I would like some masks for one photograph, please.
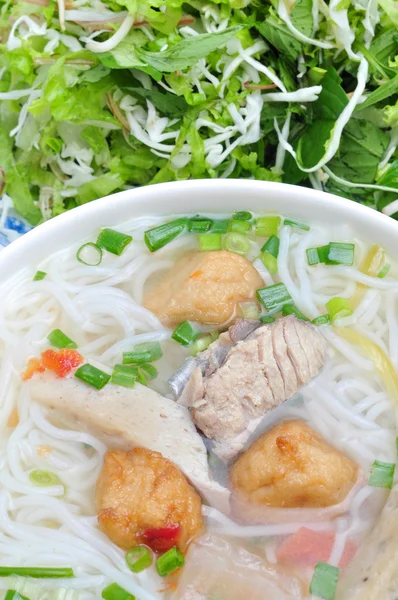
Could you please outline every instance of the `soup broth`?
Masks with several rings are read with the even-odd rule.
[[[0,577],[0,599],[11,589],[32,600],[93,600],[101,597],[113,599],[118,588],[137,600],[242,599],[293,599],[319,597],[328,576],[343,581],[350,563],[377,521],[393,485],[396,456],[395,406],[398,388],[397,260],[344,226],[297,222],[284,216],[240,214],[137,218],[114,229],[130,237],[118,256],[96,242],[100,232],[21,271],[0,287],[0,566],[10,567],[10,577]],[[201,505],[202,525],[197,521],[185,544],[170,531],[148,535],[149,528],[160,528],[152,513],[146,522],[140,512],[155,510],[157,486],[135,506],[134,523],[146,523],[137,534],[153,563],[136,574],[126,560],[127,545],[100,515],[110,502],[96,485],[104,475],[104,459],[113,451],[123,456],[121,481],[136,481],[136,447],[144,448],[142,460],[154,478],[152,460],[167,473],[166,480],[185,478],[182,485],[158,494],[175,494],[174,506],[193,493]],[[270,401],[240,390],[241,380],[252,381],[253,359],[243,358],[255,342],[268,348],[265,336],[275,336],[284,319],[284,351],[293,375],[287,377],[276,347],[275,362],[283,387],[278,401],[272,374],[264,375]],[[148,248],[148,231],[173,221],[181,224],[160,249]],[[17,574],[16,567],[69,568],[74,575],[30,579]],[[163,577],[159,557],[176,547],[185,563]],[[125,402],[126,430],[113,428],[110,401]],[[289,326],[309,367],[308,376],[298,374]],[[230,335],[223,359],[209,366],[208,350],[226,344],[224,335]],[[235,340],[230,329],[242,321],[254,323],[252,332]],[[318,364],[312,373],[308,350],[319,344]],[[207,258],[217,252],[233,256],[228,267],[220,253],[210,267]],[[201,405],[192,381],[193,367],[200,380]],[[234,405],[241,420],[236,426],[226,416]],[[152,401],[158,420],[154,426],[145,409]],[[228,392],[224,386],[228,368],[236,379]],[[114,479],[107,473],[106,491],[113,489]],[[99,390],[98,370],[108,382]],[[213,419],[204,411],[203,402],[215,412]],[[170,548],[155,545],[168,536]],[[119,511],[129,511],[134,500],[129,500]],[[88,363],[95,370],[88,375],[82,367]],[[269,434],[276,430],[276,447]],[[173,517],[181,529],[182,518]]]

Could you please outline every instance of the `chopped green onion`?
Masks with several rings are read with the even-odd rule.
[[[29,478],[32,483],[36,485],[41,487],[45,487],[62,484],[58,476],[54,473],[50,471],[40,470],[34,470],[29,474]]]
[[[15,590],[8,590],[6,593],[4,600],[29,600],[28,598],[22,595],[18,592]]]
[[[331,320],[329,314],[325,314],[317,317],[312,320],[312,324],[318,326],[324,325],[326,324],[330,324]]]
[[[98,390],[102,389],[110,380],[112,376],[93,366],[87,363],[77,369],[74,375],[79,379],[88,384],[92,386]]]
[[[229,222],[228,227],[228,231],[243,234],[245,234],[250,231],[252,226],[250,222],[248,221],[244,221],[232,219]]]
[[[324,562],[318,562],[315,567],[310,586],[310,593],[314,596],[316,596],[325,600],[334,600],[336,588],[339,576],[339,568],[328,564]]]
[[[260,318],[261,322],[265,324],[275,323],[275,318],[271,316],[267,315],[262,315]]]
[[[154,379],[158,376],[158,372],[155,366],[151,364],[142,364],[140,368],[141,372],[143,372],[144,376],[150,380]]]
[[[80,247],[77,252],[76,257],[79,262],[85,265],[90,266],[97,266],[101,263],[103,254],[101,247],[96,244],[92,242],[87,242]]]
[[[47,338],[52,346],[61,349],[65,348],[74,349],[78,347],[76,343],[59,329],[55,329],[49,334]]]
[[[266,251],[267,252],[262,252],[261,257],[260,255],[261,260],[271,275],[277,274],[278,270],[277,260],[273,255]]]
[[[292,304],[292,299],[286,287],[283,283],[277,283],[277,284],[256,290],[256,294],[258,299],[269,312],[279,312],[285,304]]]
[[[251,220],[252,216],[252,214],[248,211],[238,211],[237,213],[233,214],[232,218],[238,220],[244,221],[248,221]]]
[[[184,565],[184,556],[181,551],[177,547],[173,547],[164,554],[157,559],[156,564],[156,568],[158,573],[161,577],[165,577],[169,575],[177,569]]]
[[[375,487],[391,489],[393,484],[394,477],[395,471],[395,463],[389,463],[375,460],[373,464],[371,472],[368,483],[371,486]]]
[[[123,364],[142,364],[159,360],[163,355],[161,347],[159,342],[145,342],[135,346],[133,351],[123,353]]]
[[[327,258],[325,261],[326,264],[331,264],[336,265],[340,264],[349,266],[353,265],[354,259],[355,244],[347,243],[331,242],[329,245],[329,249]]]
[[[336,320],[334,319],[345,317],[351,315],[353,311],[350,302],[347,298],[341,297],[333,297],[326,303],[326,307],[331,320],[332,321]]]
[[[211,343],[217,339],[219,335],[217,331],[211,331],[207,333],[196,338],[191,347],[191,353],[194,357],[198,353],[203,351],[207,349]]]
[[[269,236],[273,234],[277,234],[280,224],[280,217],[276,216],[272,216],[268,217],[261,217],[257,219],[256,223],[256,227],[255,231],[257,236],[264,237]]]
[[[247,319],[258,320],[260,316],[260,313],[259,308],[256,302],[243,302],[239,303],[239,308],[243,318]]]
[[[37,271],[33,278],[33,281],[39,281],[44,279],[47,275],[47,273],[43,271]]]
[[[271,235],[265,243],[261,249],[261,252],[267,252],[276,258],[278,257],[279,251],[280,242],[279,238],[275,235]]]
[[[133,548],[126,553],[126,562],[131,571],[135,573],[138,573],[149,567],[152,563],[152,555],[147,547],[143,546],[138,546]]]
[[[226,233],[228,230],[229,221],[228,219],[224,219],[222,220],[214,220],[213,223],[211,230],[212,233]]]
[[[314,247],[315,248],[308,248],[306,251],[308,265],[312,266],[320,263],[318,251],[318,249]]]
[[[383,278],[387,275],[390,270],[391,266],[391,264],[385,264],[383,268],[381,269],[377,275],[378,278]]]
[[[212,220],[208,218],[204,217],[197,216],[192,218],[188,222],[188,231],[192,233],[198,233],[205,232],[209,231],[212,226]]]
[[[225,236],[224,241],[224,248],[229,251],[242,255],[246,255],[250,250],[250,243],[246,236],[242,234],[230,232]]]
[[[201,251],[217,251],[222,249],[222,235],[219,233],[207,233],[205,234],[199,234],[198,237],[199,246]]]
[[[320,263],[325,263],[328,258],[330,248],[330,244],[315,248],[310,248],[306,250],[308,264],[311,266]]]
[[[284,225],[292,227],[301,229],[307,231],[311,230],[309,229],[311,228],[307,225],[299,221],[293,219],[285,218],[284,221]]]
[[[101,595],[104,600],[136,600],[134,595],[131,594],[122,588],[118,584],[114,583],[104,588]]]
[[[149,250],[153,252],[163,247],[172,241],[182,233],[184,232],[187,226],[188,220],[187,218],[181,218],[149,230],[145,232],[144,237],[145,242]]]
[[[190,345],[198,336],[198,331],[194,329],[190,322],[186,321],[177,326],[174,330],[171,337],[176,341],[182,345]]]
[[[133,388],[138,378],[138,374],[130,367],[125,365],[116,364],[114,367],[113,372],[111,377],[111,381],[113,384],[128,388]]]
[[[97,241],[97,245],[111,253],[120,256],[125,249],[133,240],[132,236],[107,228],[106,228],[101,231],[98,237]]]
[[[309,321],[309,319],[293,304],[285,304],[282,309],[282,312],[284,316],[293,315],[297,317],[299,319],[305,321]]]
[[[44,579],[65,578],[72,578],[75,576],[72,568],[64,567],[59,568],[51,567],[22,567],[0,566],[0,577],[6,577],[15,575],[18,576]]]

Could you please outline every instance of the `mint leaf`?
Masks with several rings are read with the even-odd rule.
[[[344,130],[340,146],[339,152],[329,163],[330,169],[337,175],[342,178],[355,183],[374,183],[377,175],[378,165],[388,145],[389,136],[382,130],[372,123],[364,120],[356,119],[349,122]]]
[[[312,6],[313,0],[296,0],[291,11],[290,15],[292,23],[296,29],[306,36],[310,37],[312,33],[313,25]]]
[[[299,56],[302,48],[301,44],[290,32],[282,21],[269,15],[264,22],[256,25],[257,29],[262,36],[282,54],[295,61]]]
[[[149,90],[142,87],[122,86],[120,86],[120,89],[136,98],[142,98],[140,99],[150,100],[157,110],[170,117],[183,117],[189,108],[189,106],[184,98],[173,94],[169,92],[160,92],[159,90],[153,89]]]
[[[205,57],[212,52],[216,50],[234,36],[240,31],[245,28],[243,25],[237,25],[228,28],[219,33],[203,34],[185,39],[163,52],[154,52],[146,51],[141,49],[137,50],[137,55],[140,60],[159,72],[171,73],[179,70],[183,70],[193,65],[200,59]]]
[[[380,185],[394,188],[394,187],[398,188],[398,160],[395,160],[391,165],[387,171],[383,173],[383,175],[377,180],[377,184]]]
[[[149,65],[139,57],[135,48],[130,41],[125,40],[120,43],[111,51],[99,54],[97,54],[104,67],[111,69],[127,69],[134,68],[147,73],[157,81],[159,81],[162,77],[160,72]]]
[[[337,120],[343,110],[348,103],[347,95],[341,85],[342,80],[335,69],[333,67],[329,67],[326,74],[321,80],[322,90],[316,102],[312,103],[312,108],[313,114],[316,119]]]

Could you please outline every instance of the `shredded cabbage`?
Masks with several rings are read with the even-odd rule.
[[[15,3],[0,1],[0,21],[4,44],[0,59],[0,168],[5,172],[6,190],[12,197],[18,211],[33,224],[105,194],[129,187],[193,177],[244,177],[310,185],[361,201],[391,215],[398,191],[398,103],[398,39],[396,35],[396,11],[392,0],[356,0],[355,4],[341,0],[275,0],[261,4],[245,0],[197,0],[187,3],[180,0],[164,3],[154,0],[79,0],[72,5],[63,1],[25,0]]]

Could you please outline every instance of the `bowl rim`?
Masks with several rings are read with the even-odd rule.
[[[298,202],[299,212],[313,208],[315,215],[338,213],[345,222],[353,224],[357,222],[376,230],[381,230],[390,236],[398,235],[398,222],[376,210],[348,199],[323,191],[296,185],[276,182],[239,179],[198,179],[162,183],[134,188],[106,196],[63,213],[37,226],[0,251],[0,282],[2,283],[8,279],[6,265],[9,266],[11,261],[18,263],[32,250],[36,249],[40,242],[44,244],[63,230],[72,230],[74,224],[87,220],[92,216],[103,217],[104,223],[118,212],[126,212],[131,207],[132,211],[141,204],[155,198],[164,198],[164,202],[174,195],[181,196],[184,191],[188,197],[190,192],[201,193],[205,196],[214,193],[242,193],[244,198],[234,210],[246,207],[250,193],[257,194],[261,193],[285,197]],[[180,199],[182,213],[193,214],[188,205],[184,207],[184,202]],[[163,215],[176,214],[176,210],[168,211],[166,203]],[[148,216],[161,213],[149,206]],[[266,213],[278,212],[276,206],[272,209],[267,208]],[[17,265],[14,274],[23,268]]]

